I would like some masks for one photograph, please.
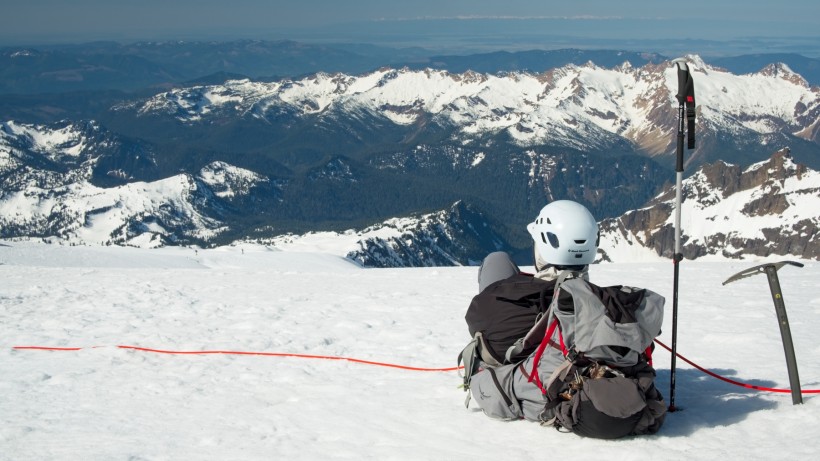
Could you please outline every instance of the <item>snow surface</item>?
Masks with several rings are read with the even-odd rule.
[[[585,439],[524,421],[502,422],[485,417],[474,403],[466,410],[456,371],[413,371],[344,361],[252,355],[170,355],[117,348],[118,344],[177,351],[227,350],[340,356],[419,367],[450,367],[469,338],[463,315],[477,287],[475,267],[404,269],[363,269],[339,257],[316,251],[284,251],[250,245],[204,250],[174,247],[153,250],[116,247],[74,247],[5,241],[0,243],[0,447],[1,460],[66,460],[445,459],[449,460],[574,458],[586,459],[810,459],[817,452],[820,398],[807,393],[804,405],[792,406],[790,395],[752,391],[716,380],[678,360],[676,404],[684,410],[670,414],[659,435],[611,441]],[[784,355],[765,276],[756,276],[721,287],[721,282],[753,262],[682,262],[678,352],[724,376],[762,386],[789,388]],[[820,389],[820,352],[815,333],[820,320],[819,263],[808,261],[803,269],[788,266],[779,271],[804,389]],[[662,263],[597,265],[590,270],[596,283],[644,286],[671,298],[672,264]],[[669,395],[669,353],[659,348],[655,355],[660,390]],[[15,346],[82,347],[77,351],[18,350]],[[670,344],[671,300],[661,340]]]

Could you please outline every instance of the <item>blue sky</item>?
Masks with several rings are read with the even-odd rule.
[[[16,45],[103,40],[133,41],[138,40],[259,38],[264,39],[293,37],[299,39],[314,37],[367,40],[367,33],[373,34],[372,40],[377,42],[397,25],[409,35],[425,36],[424,24],[443,18],[457,18],[465,24],[466,33],[480,38],[483,32],[488,38],[515,32],[515,23],[530,18],[548,21],[539,33],[571,34],[581,38],[608,38],[620,40],[661,38],[722,40],[756,36],[776,37],[809,36],[820,42],[820,0],[784,0],[780,2],[757,0],[688,0],[684,2],[653,0],[577,0],[569,1],[525,0],[348,0],[229,0],[6,0],[0,16],[0,45]],[[507,28],[488,26],[492,21],[508,24]]]

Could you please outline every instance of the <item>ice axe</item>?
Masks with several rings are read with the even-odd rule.
[[[784,348],[792,396],[793,404],[802,404],[802,396],[795,353],[790,329],[777,272],[782,267],[788,264],[799,267],[804,267],[802,263],[791,261],[780,261],[782,262],[764,264],[747,269],[737,273],[725,281],[723,285],[733,282],[737,280],[765,272],[767,276],[774,304]]]

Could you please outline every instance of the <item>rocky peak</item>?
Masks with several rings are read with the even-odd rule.
[[[787,65],[783,63],[772,63],[763,68],[759,73],[760,75],[772,77],[780,78],[798,86],[809,87],[808,82],[803,77],[796,73]]]
[[[792,159],[790,149],[786,147],[774,153],[769,160],[753,165],[744,171],[741,171],[740,167],[720,162],[706,165],[700,170],[700,174],[705,178],[706,185],[713,189],[722,191],[722,196],[725,198],[738,192],[750,189],[762,187],[766,184],[772,184],[783,181],[790,177],[803,175],[807,168],[803,165],[795,164]]]
[[[789,255],[807,259],[820,259],[820,216],[816,213],[820,206],[820,173],[794,162],[789,149],[785,148],[774,153],[769,160],[755,164],[743,170],[739,167],[721,162],[705,165],[683,182],[683,192],[681,236],[683,257],[690,259],[712,255],[732,258],[763,257],[774,255]],[[601,252],[605,260],[617,261],[629,247],[644,248],[645,254],[671,258],[674,251],[674,188],[671,187],[644,208],[629,212],[618,218],[606,220],[601,223],[602,235]]]
[[[468,265],[478,264],[481,258],[491,251],[510,250],[509,244],[494,231],[483,214],[464,202],[460,201],[455,203],[448,209],[418,217],[393,219],[361,231],[363,237],[358,243],[359,249],[349,252],[346,257],[366,267],[414,267]]]

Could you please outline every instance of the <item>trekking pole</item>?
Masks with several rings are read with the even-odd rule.
[[[771,292],[780,329],[787,365],[793,404],[802,404],[802,397],[795,353],[784,302],[777,272],[780,268],[787,264],[799,267],[803,267],[802,263],[790,261],[781,261],[783,262],[773,263],[756,266],[740,272],[732,276],[723,283],[724,285],[740,279],[752,276],[756,274],[765,272],[767,276]]]
[[[686,62],[682,57],[671,61],[677,65],[678,91],[676,97],[679,103],[676,160],[676,189],[674,225],[675,245],[673,260],[674,271],[673,278],[672,349],[670,371],[670,400],[669,411],[676,411],[675,402],[676,370],[677,331],[678,298],[679,286],[679,264],[683,258],[681,247],[681,220],[682,180],[684,168],[684,137],[687,136],[687,148],[692,150],[695,146],[695,105],[693,81]],[[684,121],[689,131],[684,135]]]

